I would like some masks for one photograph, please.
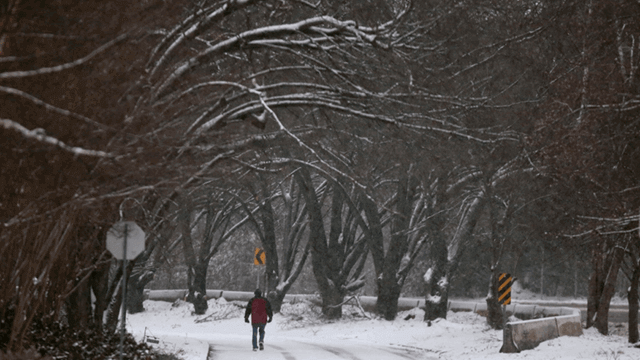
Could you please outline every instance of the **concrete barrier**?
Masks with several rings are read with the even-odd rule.
[[[503,331],[503,345],[499,352],[508,353],[514,353],[534,348],[542,342],[561,336],[582,336],[582,327],[580,309],[565,307],[556,307],[516,304],[507,305],[505,310],[508,317],[512,315],[523,320],[508,322]],[[486,303],[481,303],[457,301],[449,301],[448,309],[455,312],[462,311],[473,312],[483,316],[487,316],[487,308]]]
[[[536,309],[540,307],[539,306],[533,305],[529,305],[513,304],[515,305],[513,311],[516,317],[517,317],[522,320],[526,320],[533,319],[536,317]]]
[[[540,342],[559,337],[555,320],[550,321],[546,319],[536,319],[507,323],[503,332],[503,345],[499,352],[506,353],[516,353],[525,350],[535,348]]]
[[[548,340],[562,336],[579,336],[583,334],[580,313],[579,309],[563,308],[541,307],[541,311],[533,316],[541,315],[550,317],[520,321],[508,322],[503,331],[503,345],[499,352],[506,353],[516,353],[524,350],[533,349],[542,342]]]
[[[579,312],[578,310],[578,314],[562,316],[555,317],[558,330],[558,336],[579,336],[583,334],[581,321]]]

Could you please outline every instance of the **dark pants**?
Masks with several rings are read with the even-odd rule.
[[[265,328],[266,324],[252,324],[253,331],[252,338],[252,342],[253,348],[258,348],[257,340],[258,330],[260,335],[259,342],[262,343],[264,342]]]

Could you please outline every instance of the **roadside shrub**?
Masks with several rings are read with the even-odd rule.
[[[29,338],[30,345],[36,348],[43,355],[72,360],[97,359],[115,359],[119,357],[120,334],[113,334],[98,332],[91,329],[74,329],[59,322],[35,320],[32,325]],[[144,343],[137,343],[130,334],[126,334],[123,346],[123,354],[125,359],[156,360],[157,356],[151,347]]]

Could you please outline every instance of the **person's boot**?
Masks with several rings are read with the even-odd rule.
[[[264,346],[263,342],[260,342],[259,345],[260,350],[264,350]]]

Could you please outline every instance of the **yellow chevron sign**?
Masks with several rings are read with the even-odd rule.
[[[498,281],[498,299],[499,303],[503,305],[507,305],[511,303],[511,288],[513,281],[513,279],[511,275],[507,273],[500,273]]]
[[[255,250],[254,261],[254,265],[265,265],[266,261],[266,255],[263,249],[261,248],[256,248]]]

